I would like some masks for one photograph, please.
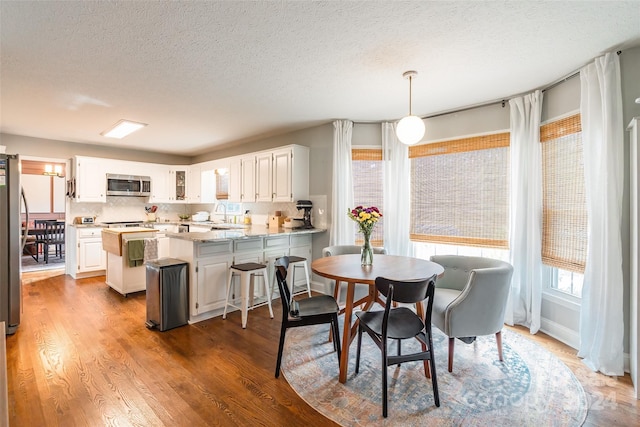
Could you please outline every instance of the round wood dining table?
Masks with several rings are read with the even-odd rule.
[[[334,297],[339,300],[340,282],[347,282],[347,291],[345,305],[340,313],[344,312],[344,331],[343,331],[339,381],[345,384],[347,376],[349,355],[349,347],[357,332],[357,321],[352,324],[353,307],[365,304],[363,310],[368,310],[376,301],[384,306],[384,302],[379,299],[375,287],[375,278],[382,277],[402,281],[425,279],[434,275],[441,276],[445,270],[441,265],[427,260],[410,257],[378,254],[374,254],[372,266],[362,266],[360,262],[360,254],[348,254],[319,258],[310,263],[313,272],[323,277],[335,280]],[[354,301],[355,286],[357,283],[370,285],[368,295],[358,301]],[[417,305],[418,314],[423,315],[422,304]]]

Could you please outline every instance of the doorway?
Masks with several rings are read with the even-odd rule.
[[[56,234],[57,243],[49,244],[54,236],[50,233],[35,230],[37,226],[46,229],[54,228],[47,226],[46,222],[63,224],[57,228],[64,230],[66,214],[66,182],[65,177],[66,161],[53,159],[40,159],[21,157],[21,184],[27,200],[27,206],[21,205],[21,219],[23,230],[26,226],[28,234],[27,241],[21,257],[22,273],[50,270],[65,270],[65,254],[64,235]]]

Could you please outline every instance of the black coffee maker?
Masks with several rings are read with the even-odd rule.
[[[297,210],[304,210],[303,219],[303,225],[299,228],[308,229],[314,228],[311,223],[311,218],[312,202],[308,200],[298,200],[296,206]]]

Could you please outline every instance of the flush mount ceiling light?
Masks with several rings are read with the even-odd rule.
[[[131,121],[125,120],[120,120],[111,128],[101,133],[101,135],[107,137],[112,138],[121,139],[130,134],[148,125]]]
[[[401,119],[396,128],[396,134],[401,143],[412,145],[420,141],[423,137],[425,132],[425,128],[423,120],[420,117],[412,115],[412,79],[418,75],[417,71],[406,71],[402,76],[409,79],[409,115]]]

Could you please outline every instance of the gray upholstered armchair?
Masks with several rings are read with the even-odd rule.
[[[498,350],[499,360],[503,361],[501,334],[513,270],[509,263],[494,259],[477,257],[450,255],[431,256],[431,261],[444,266],[444,275],[437,280],[432,315],[432,323],[449,337],[449,353],[448,370],[452,373],[455,337],[467,343],[473,342],[476,336],[495,334]]]

